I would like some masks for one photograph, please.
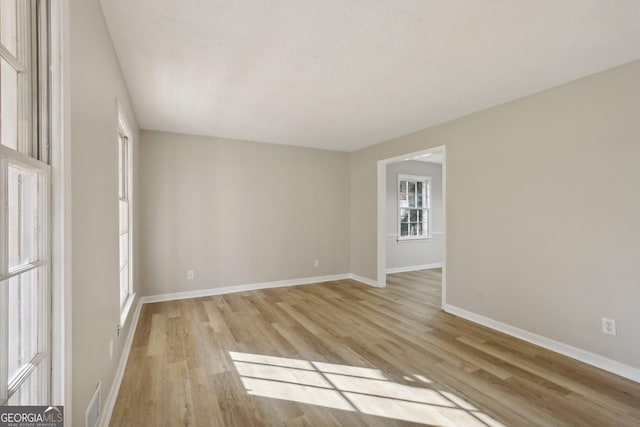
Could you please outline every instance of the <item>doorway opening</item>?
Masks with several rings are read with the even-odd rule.
[[[377,178],[377,278],[378,286],[385,287],[387,283],[387,274],[411,272],[424,275],[424,270],[432,270],[431,274],[425,273],[435,279],[439,273],[438,268],[442,269],[441,299],[440,306],[444,307],[446,300],[446,149],[443,145],[378,161]]]

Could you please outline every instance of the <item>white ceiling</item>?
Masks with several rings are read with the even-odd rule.
[[[229,0],[102,0],[103,9],[141,128],[349,151],[371,145],[640,58],[640,0]]]

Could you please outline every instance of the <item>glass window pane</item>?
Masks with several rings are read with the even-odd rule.
[[[417,214],[418,210],[416,209],[411,209],[410,212],[410,222],[414,222],[418,221]]]
[[[408,207],[407,190],[407,182],[405,181],[400,181],[399,198],[399,206],[402,207]]]
[[[408,234],[408,224],[406,223],[401,223],[400,234],[400,236],[407,236]]]
[[[120,268],[121,268],[126,264],[128,263],[129,259],[129,235],[130,234],[126,233],[122,235],[120,235]]]
[[[0,59],[0,144],[16,150],[18,146],[17,131],[18,93],[18,74],[4,59]]]
[[[123,307],[129,295],[129,268],[128,263],[121,268],[120,273],[120,307]]]
[[[17,57],[17,0],[0,0],[0,41],[4,47]]]
[[[23,366],[32,360],[39,351],[38,340],[38,334],[40,315],[40,310],[44,311],[44,302],[40,300],[41,291],[38,278],[40,269],[34,269],[8,279],[8,299],[7,303],[8,319],[8,374],[9,380],[18,373]]]
[[[37,208],[37,175],[15,166],[9,165],[8,170],[8,237],[9,271],[13,269],[38,260],[37,239],[38,235]]]
[[[410,225],[410,236],[416,236],[417,234],[417,224],[413,223],[411,224]]]
[[[119,135],[118,140],[118,176],[119,180],[118,184],[118,197],[122,199],[124,196],[122,189],[123,189],[123,169],[122,154],[123,150],[122,137],[123,136]]]
[[[126,199],[126,193],[125,189],[126,185],[126,178],[125,173],[126,169],[125,167],[126,163],[124,155],[126,149],[125,146],[125,138],[121,135],[119,135],[118,147],[119,163],[119,197],[122,199]]]
[[[416,183],[414,182],[409,182],[408,188],[409,188],[408,194],[409,202],[409,207],[415,207],[416,199],[415,195],[415,191]]]
[[[123,152],[122,163],[122,177],[123,183],[122,188],[123,198],[128,200],[129,196],[128,192],[129,182],[129,166],[128,153],[129,155],[128,146],[128,141],[127,137],[122,137],[123,142],[122,147]]]
[[[408,222],[409,209],[401,209],[400,212],[400,222]]]
[[[121,235],[128,232],[129,228],[129,213],[128,211],[129,207],[127,201],[119,200],[119,215],[120,233]]]
[[[418,225],[418,234],[419,236],[423,236],[423,225],[424,224],[420,223]]]

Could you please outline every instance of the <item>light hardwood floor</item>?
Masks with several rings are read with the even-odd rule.
[[[144,305],[120,391],[111,420],[111,426],[397,426],[401,425],[478,426],[640,426],[640,385],[440,311],[440,270],[389,275],[387,289],[373,289],[349,280]]]

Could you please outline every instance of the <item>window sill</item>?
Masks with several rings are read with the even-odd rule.
[[[120,328],[123,328],[125,324],[128,317],[128,315],[135,299],[136,294],[132,293],[128,298],[124,306],[121,311],[120,320]]]
[[[396,241],[399,243],[405,243],[418,242],[422,242],[430,240],[432,240],[432,237],[430,236],[428,237],[413,238],[405,239],[397,239]]]

